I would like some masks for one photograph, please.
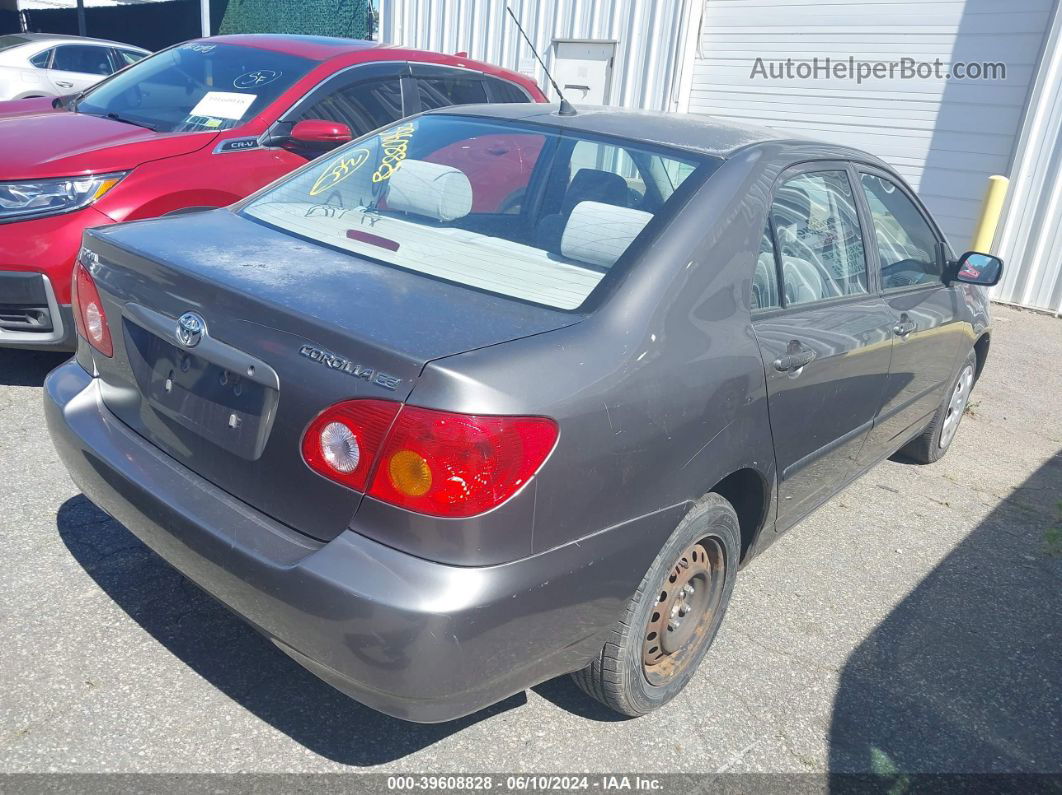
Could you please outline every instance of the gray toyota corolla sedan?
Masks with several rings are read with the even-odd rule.
[[[864,152],[691,117],[588,108],[567,116],[547,105],[453,107],[412,118],[347,145],[228,209],[90,230],[75,270],[78,353],[46,380],[47,419],[56,448],[83,492],[182,572],[255,626],[286,653],[344,693],[389,714],[426,723],[454,718],[568,671],[587,692],[623,714],[642,715],[673,698],[693,675],[720,625],[740,566],[860,474],[895,452],[929,463],[948,450],[990,345],[985,285],[999,280],[1001,262],[984,254],[955,255],[922,205],[895,171]]]

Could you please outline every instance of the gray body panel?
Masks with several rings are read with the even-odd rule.
[[[886,167],[863,152],[694,120],[601,110],[566,118],[523,105],[447,109],[446,113],[511,118],[680,147],[725,159],[651,241],[601,283],[582,312],[564,312],[528,305],[340,254],[232,215],[229,211],[108,228],[86,236],[102,263],[97,280],[113,330],[122,326],[132,301],[174,318],[191,308],[203,314],[212,336],[269,364],[280,377],[279,403],[260,466],[174,432],[139,395],[119,331],[112,361],[80,343],[76,361],[101,377],[91,381],[70,363],[48,379],[49,424],[62,456],[85,492],[183,571],[280,642],[288,652],[341,689],[379,709],[416,720],[440,720],[470,711],[530,684],[584,666],[669,535],[693,502],[733,476],[742,475],[749,504],[741,505],[744,562],[854,478],[918,434],[961,360],[988,328],[987,298],[978,287],[944,284],[882,295],[873,277],[869,295],[757,315],[749,311],[752,272],[776,182],[787,168],[818,159]],[[412,405],[473,414],[543,415],[556,419],[561,434],[544,467],[510,500],[486,514],[463,520],[433,518],[366,498],[310,472],[297,453],[301,430],[318,412],[338,400],[360,396],[409,401]],[[403,386],[391,392],[298,355],[307,342],[397,376]],[[794,338],[815,351],[816,359],[795,378],[770,366]],[[183,474],[153,491],[138,485],[149,468],[161,473],[168,466]],[[918,320],[919,332],[897,342],[891,330],[902,313]],[[288,538],[283,552],[257,551],[255,533]],[[307,565],[336,560],[327,576],[308,576]],[[245,516],[240,538],[226,522]],[[160,517],[199,511],[177,523]]]
[[[602,634],[643,575],[641,561],[656,555],[655,540],[668,534],[683,512],[671,511],[637,519],[549,553],[498,566],[476,568],[447,566],[407,555],[348,530],[325,545],[272,520],[224,493],[133,433],[102,404],[98,383],[73,360],[49,374],[46,384],[47,423],[53,439],[76,484],[95,503],[125,525],[158,554],[273,640],[280,648],[334,686],[362,702],[394,716],[427,723],[457,718],[554,676],[581,667],[601,644]]]
[[[347,398],[406,399],[426,361],[578,322],[581,316],[512,302],[353,258],[294,238],[222,210],[209,213],[142,221],[89,232],[89,242],[106,270],[99,283],[113,331],[115,356],[97,361],[105,404],[124,422],[183,463],[269,515],[324,541],[341,533],[360,503],[360,495],[315,474],[295,455],[304,427],[326,406]],[[171,407],[145,396],[144,380],[160,380],[169,374],[145,361],[143,374],[137,372],[137,342],[145,337],[129,305],[143,306],[170,319],[171,335],[182,312],[196,311],[206,319],[209,337],[272,366],[281,386],[270,417],[262,417],[268,439],[259,454],[220,418],[211,434],[181,426]],[[398,380],[392,389],[298,354],[307,345]],[[174,379],[191,389],[203,374],[178,371]]]

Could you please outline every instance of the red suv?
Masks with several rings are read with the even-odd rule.
[[[531,78],[466,58],[350,40],[308,36],[238,35],[188,41],[147,58],[76,96],[0,103],[0,347],[73,349],[74,331],[69,309],[71,269],[86,227],[231,204],[338,144],[417,112],[456,103],[546,101]]]

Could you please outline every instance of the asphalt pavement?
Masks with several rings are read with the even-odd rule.
[[[1062,772],[1062,319],[996,306],[997,327],[988,366],[947,458],[932,467],[887,461],[797,527],[741,572],[726,621],[702,668],[682,696],[651,717],[621,721],[582,695],[565,676],[468,718],[443,725],[420,726],[385,717],[342,696],[295,664],[169,567],[77,493],[48,440],[42,417],[41,382],[62,357],[0,350],[0,771],[284,772],[746,772]]]

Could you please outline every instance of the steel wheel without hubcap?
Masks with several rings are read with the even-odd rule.
[[[973,366],[967,365],[960,374],[951,396],[945,417],[941,426],[939,442],[939,447],[943,449],[948,447],[956,431],[966,406],[972,389],[974,378]]]
[[[653,686],[663,686],[682,674],[690,664],[699,660],[698,650],[708,640],[707,631],[713,626],[715,613],[719,607],[726,575],[726,557],[720,542],[713,538],[706,538],[686,549],[662,583],[645,632],[643,647],[643,669],[647,681]]]

